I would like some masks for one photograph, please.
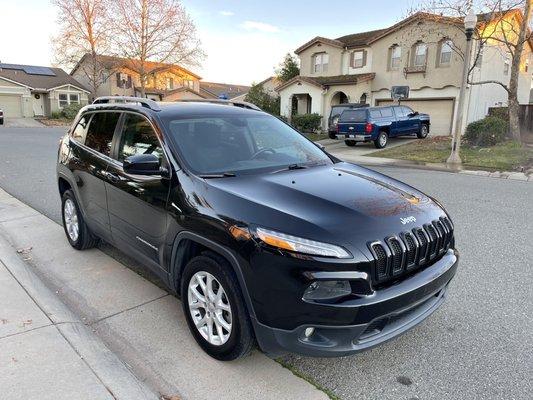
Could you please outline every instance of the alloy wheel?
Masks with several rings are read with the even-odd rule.
[[[228,297],[224,289],[218,280],[211,274],[205,271],[199,271],[192,276],[189,282],[188,289],[188,304],[190,313],[192,320],[198,331],[205,340],[212,345],[220,346],[226,343],[231,335],[232,327],[232,315],[231,308]]]
[[[76,206],[71,199],[67,199],[64,203],[64,207],[63,211],[64,215],[64,219],[67,232],[70,238],[74,242],[78,241],[79,234],[79,224]]]
[[[387,135],[385,134],[381,134],[379,140],[380,145],[383,147],[386,145],[387,141]]]

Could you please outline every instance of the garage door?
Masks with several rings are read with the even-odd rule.
[[[0,109],[2,109],[5,117],[10,118],[22,118],[22,102],[21,96],[15,95],[4,95],[0,94]]]
[[[422,113],[426,113],[430,115],[431,123],[431,135],[450,135],[452,126],[453,116],[454,101],[450,99],[448,100],[405,100],[400,103],[410,107],[414,110]],[[383,100],[378,101],[378,105],[384,105],[391,104],[392,100]]]

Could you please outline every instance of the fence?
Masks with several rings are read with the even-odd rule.
[[[528,105],[521,105],[519,115],[521,135],[522,141],[526,143],[533,143],[533,103]],[[498,116],[502,117],[507,119],[507,107],[490,107],[489,110],[489,115]]]

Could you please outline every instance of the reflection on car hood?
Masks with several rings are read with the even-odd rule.
[[[440,207],[426,195],[407,185],[379,173],[347,163],[340,163],[332,165],[314,167],[301,170],[280,172],[273,174],[256,175],[210,180],[207,185],[218,192],[214,198],[224,203],[216,205],[215,210],[224,210],[223,214],[230,217],[240,217],[245,223],[252,223],[292,233],[320,239],[322,235],[349,238],[359,231],[369,235],[368,240],[379,238],[408,229],[430,221],[444,214]]]

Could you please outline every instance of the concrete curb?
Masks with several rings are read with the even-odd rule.
[[[0,260],[38,306],[47,316],[65,339],[79,356],[86,364],[115,399],[122,400],[140,399],[147,400],[156,400],[160,397],[142,382],[138,380],[135,376],[117,356],[109,350],[103,342],[73,313],[59,299],[35,274],[24,261],[19,258],[17,251],[8,241],[4,230],[0,228]]]

